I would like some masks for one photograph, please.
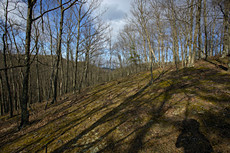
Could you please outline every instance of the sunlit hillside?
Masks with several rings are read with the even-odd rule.
[[[177,72],[175,68],[169,67],[162,69],[158,69],[154,71],[154,81],[150,83],[150,73],[146,72],[140,73],[90,88],[86,88],[81,94],[68,94],[58,98],[58,102],[53,105],[49,105],[47,110],[44,110],[46,102],[32,105],[30,109],[30,118],[31,124],[18,132],[17,126],[19,125],[18,116],[10,119],[6,116],[1,117],[0,144],[0,152],[6,153],[11,152],[86,152],[94,153],[99,152],[131,152],[159,152],[163,153],[168,152],[183,152],[183,147],[176,147],[176,143],[183,131],[183,120],[188,120],[193,119],[199,123],[199,134],[205,137],[206,143],[210,144],[215,152],[228,152],[230,149],[230,100],[230,74],[217,66],[220,63],[216,60],[210,60],[210,62],[204,61],[199,61],[195,67],[187,68],[181,68]],[[202,143],[203,138],[195,140]]]

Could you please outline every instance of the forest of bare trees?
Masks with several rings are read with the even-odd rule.
[[[219,1],[207,0],[153,0],[149,1],[145,0],[133,0],[131,11],[131,16],[127,18],[127,23],[122,31],[121,30],[116,43],[116,50],[132,63],[149,63],[151,60],[151,53],[153,56],[153,62],[160,67],[164,67],[167,63],[172,62],[178,67],[180,66],[185,67],[193,66],[195,61],[199,59],[205,59],[210,56],[220,55],[225,58],[229,52],[229,23],[230,3],[226,0]]]
[[[144,70],[148,70],[154,66],[163,68],[168,65],[174,65],[178,69],[182,67],[190,67],[194,66],[195,61],[201,59],[206,59],[212,56],[228,57],[228,67],[230,67],[230,58],[229,54],[230,42],[230,30],[229,26],[230,4],[228,0],[133,0],[131,4],[131,16],[127,16],[126,20],[126,24],[116,37],[112,35],[110,26],[103,21],[102,17],[105,10],[101,9],[101,0],[1,0],[0,5],[1,9],[0,24],[0,111],[1,115],[9,114],[12,117],[17,114],[21,114],[21,118],[20,129],[29,123],[29,106],[35,103],[50,100],[49,103],[55,103],[58,96],[71,92],[76,93],[80,93],[83,88],[91,86]],[[16,18],[12,18],[12,14],[16,14]]]

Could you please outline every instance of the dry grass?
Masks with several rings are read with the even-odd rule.
[[[34,105],[30,111],[30,117],[31,125],[20,131],[17,128],[19,117],[17,116],[11,119],[5,117],[1,117],[0,142],[0,152],[43,152],[47,149],[48,152],[131,152],[163,152],[183,152],[183,148],[176,148],[175,144],[180,133],[181,121],[186,118],[192,118],[197,120],[201,125],[200,130],[210,142],[215,152],[228,152],[230,149],[230,93],[230,74],[208,62],[203,62],[193,68],[187,68],[181,69],[177,72],[172,69],[165,70],[165,73],[151,84],[149,83],[150,77],[149,72],[136,74],[119,80],[96,86],[86,90],[80,95],[74,94],[70,94],[60,97],[59,101],[54,105],[50,105],[47,110],[44,110],[46,102]],[[159,71],[154,71],[155,79],[159,76]]]

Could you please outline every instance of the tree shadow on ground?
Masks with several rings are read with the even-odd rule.
[[[146,138],[151,130],[155,125],[160,124],[166,120],[168,125],[172,125],[179,129],[177,118],[165,117],[166,112],[181,102],[184,102],[184,96],[188,103],[181,105],[181,109],[186,108],[185,114],[186,118],[190,118],[190,111],[198,111],[196,115],[203,126],[201,131],[206,135],[208,135],[214,131],[220,137],[228,138],[230,129],[229,124],[226,120],[226,116],[230,115],[228,108],[226,108],[225,115],[221,115],[219,110],[218,114],[217,114],[206,111],[200,114],[200,110],[196,110],[195,106],[197,98],[202,99],[202,106],[205,101],[212,102],[222,107],[222,104],[229,104],[228,100],[229,96],[225,91],[230,90],[229,82],[230,76],[226,74],[220,74],[219,71],[211,69],[207,69],[185,68],[178,71],[179,72],[172,71],[160,76],[152,82],[150,82],[138,91],[137,92],[135,87],[130,88],[137,93],[126,98],[119,104],[114,106],[112,100],[105,102],[108,100],[100,100],[101,104],[94,107],[90,110],[82,113],[81,117],[76,117],[72,119],[64,122],[66,124],[51,132],[56,136],[47,138],[41,139],[33,143],[29,144],[30,148],[40,142],[46,140],[47,143],[54,146],[55,140],[60,139],[61,136],[69,132],[73,132],[78,125],[87,120],[88,117],[93,117],[102,110],[106,109],[106,112],[95,120],[89,124],[86,128],[79,129],[71,140],[63,142],[63,144],[57,146],[52,152],[61,152],[71,150],[79,149],[78,152],[87,152],[91,151],[91,148],[97,148],[103,141],[107,141],[106,145],[94,152],[130,152],[135,153],[143,150],[147,143]],[[76,107],[82,107],[82,110],[77,109],[66,114],[76,114],[73,112],[84,110],[83,108],[97,103],[98,97],[112,94],[114,91],[115,93],[112,98],[124,99],[123,98],[119,98],[120,94],[124,95],[123,90],[119,91],[125,84],[128,89],[131,84],[129,80],[128,84],[121,83],[115,88],[109,89],[115,84],[113,83],[106,87],[100,87],[89,94],[91,96],[84,103],[76,104]],[[90,135],[94,130],[100,128],[105,128],[105,130],[95,139],[89,141],[84,138],[91,139]],[[160,136],[151,136],[154,138],[160,139],[165,136],[167,137],[172,134],[173,131],[167,133],[163,128],[159,135]],[[120,131],[124,134],[120,137],[116,137],[113,132],[122,127],[126,127],[130,129]],[[139,117],[145,113],[147,113],[148,118],[142,124],[143,118]],[[121,148],[123,142],[126,142],[126,148]],[[42,150],[48,145],[44,145],[37,151]],[[21,150],[22,151],[26,150],[28,146],[24,146]],[[71,104],[65,107],[65,109],[73,106]],[[224,86],[220,89],[217,85]],[[201,132],[196,133],[200,133],[200,137],[203,137]],[[213,145],[212,140],[208,137],[211,143]],[[105,124],[112,124],[106,127]],[[159,151],[156,145],[156,152]],[[175,140],[177,136],[174,135]],[[173,142],[174,149],[176,149]],[[179,120],[183,120],[181,117]]]
[[[224,66],[223,66],[221,61],[217,59],[215,60],[220,63],[222,64],[220,64],[215,63],[210,60],[205,60],[205,61],[210,63],[211,64],[215,65],[217,69],[218,68],[226,71],[228,71],[228,68]]]
[[[136,133],[135,137],[132,141],[129,148],[128,153],[137,153],[141,150],[143,149],[144,145],[145,144],[144,139],[147,134],[154,125],[154,124],[161,123],[161,120],[164,114],[175,105],[183,100],[183,98],[181,99],[177,102],[172,105],[173,104],[166,106],[165,105],[172,97],[174,93],[171,91],[175,90],[175,86],[173,85],[171,85],[167,87],[156,96],[153,98],[147,100],[146,102],[150,102],[156,100],[158,97],[163,96],[162,103],[161,101],[159,106],[152,106],[151,115],[149,122],[148,122],[143,126],[136,129]],[[174,121],[169,124],[176,124],[177,121]],[[138,107],[137,105],[135,110],[138,110],[139,105]]]
[[[208,128],[207,129],[210,133],[214,133],[220,137],[223,138],[230,139],[230,123],[226,121],[226,118],[230,119],[229,118],[229,114],[230,114],[229,110],[228,110],[223,109],[218,112],[205,112],[204,114],[200,114],[199,116],[201,121],[202,121],[204,126]]]
[[[185,68],[167,75],[165,79],[172,80],[173,84],[176,84],[176,86],[187,85],[185,84],[189,85],[183,89],[179,89],[175,92],[193,96],[193,101],[188,102],[190,109],[188,113],[199,120],[201,124],[201,128],[204,133],[209,139],[215,151],[224,152],[229,149],[225,148],[220,148],[219,145],[228,146],[229,144],[230,132],[230,119],[229,121],[230,113],[230,80],[230,75],[226,73],[223,73],[215,69],[205,68]],[[200,146],[199,145],[194,143],[194,145]],[[188,149],[185,145],[185,150]]]
[[[230,76],[226,74],[219,74],[219,71],[214,70],[210,69],[202,69],[188,68],[178,71],[180,72],[171,72],[161,79],[159,77],[158,84],[160,81],[171,80],[169,87],[157,88],[151,91],[159,93],[146,100],[140,96],[143,96],[143,92],[151,85],[149,84],[147,85],[135,94],[129,97],[122,103],[111,111],[102,117],[89,127],[84,130],[73,139],[68,142],[62,146],[52,152],[61,152],[67,149],[75,149],[72,145],[77,143],[78,140],[91,131],[100,125],[113,120],[117,118],[126,116],[124,119],[126,121],[129,115],[126,114],[134,113],[133,116],[137,116],[136,111],[137,113],[142,104],[143,105],[152,101],[156,101],[160,97],[164,97],[162,101],[161,101],[159,106],[152,106],[152,116],[149,121],[145,124],[141,126],[137,126],[133,132],[130,132],[136,135],[129,145],[129,149],[125,152],[138,152],[143,149],[144,143],[144,139],[147,134],[153,126],[154,124],[159,123],[160,119],[169,108],[173,107],[173,105],[165,107],[165,104],[168,103],[174,94],[179,94],[181,93],[194,96],[195,97],[199,97],[205,100],[211,101],[209,97],[209,99],[204,96],[208,96],[211,93],[214,92],[219,99],[214,99],[215,103],[222,102],[227,102],[225,96],[230,96],[223,92],[217,94],[215,90],[210,90],[203,84],[206,82],[211,82],[214,84],[222,84],[226,86],[221,90],[228,90],[228,86],[225,85]],[[118,143],[123,139],[109,144],[106,148],[113,148],[118,145]],[[96,144],[97,140],[90,144],[90,148],[91,147]],[[205,138],[203,134],[198,132],[198,136]],[[128,108],[132,108],[122,113],[121,112]],[[204,92],[201,96],[200,92]],[[176,123],[178,121],[172,121]],[[136,100],[139,98],[141,100]],[[81,151],[84,152],[84,149]]]
[[[3,133],[0,137],[0,143],[1,141],[0,147],[18,140],[20,138],[29,134],[35,133],[42,129],[43,128],[52,124],[53,124],[58,121],[73,113],[80,111],[81,111],[82,106],[84,109],[88,105],[92,103],[92,101],[93,101],[99,97],[101,96],[99,95],[94,95],[99,92],[93,92],[89,94],[84,94],[84,93],[80,95],[72,96],[71,101],[66,105],[62,107],[60,107],[61,105],[69,100],[69,97],[64,99],[65,100],[61,100],[54,104],[49,106],[46,111],[51,113],[46,116],[45,117],[50,119],[49,120],[49,121],[43,125],[42,126],[38,126],[38,128],[33,129],[26,133],[27,132],[17,133],[19,132],[17,128],[17,127],[11,129],[6,132],[9,139],[5,139],[3,138],[7,135]],[[62,129],[62,128],[70,126],[71,127],[67,129],[70,129],[75,126],[81,123],[76,123],[76,122],[93,114],[108,106],[108,104],[106,104],[101,107],[96,108],[87,113],[86,115],[80,118],[73,120],[54,131],[48,134],[59,133]],[[43,116],[39,116],[34,119],[30,121],[30,126],[27,126],[24,130],[23,128],[24,131],[34,125],[35,126],[41,122],[44,118],[44,116]],[[33,143],[29,143],[29,144],[19,149],[18,151],[20,151],[30,146],[32,146],[45,138],[40,138]],[[66,132],[61,132],[61,134],[57,134],[57,136],[48,141],[47,144],[48,144],[54,140],[58,137],[64,134]],[[112,83],[111,85],[104,87],[101,89],[98,90],[100,91],[105,90],[110,88],[110,87],[114,85]],[[77,109],[71,110],[73,111],[68,111],[68,109],[72,107],[74,104],[76,108]],[[82,105],[82,101],[84,100],[88,100],[88,102],[83,104],[85,105],[83,107]],[[50,112],[50,111],[55,108],[56,106],[57,108],[54,112]],[[59,115],[60,112],[65,112],[61,115]],[[38,108],[40,109],[44,108],[42,107],[43,108]],[[93,100],[92,98],[93,95]]]
[[[215,152],[229,152],[230,138],[230,113],[229,108],[223,108],[216,112],[217,111],[206,111],[205,113],[201,114],[199,114],[199,120],[202,122],[200,123],[204,126],[201,127],[203,132],[209,137],[214,148]]]
[[[210,69],[204,68],[206,69],[200,68],[201,69],[189,68],[186,68],[179,70],[179,72],[174,72],[169,73],[165,79],[170,80],[174,83],[171,83],[178,89],[174,92],[181,93],[192,94],[202,99],[207,101],[214,102],[218,104],[224,103],[229,104],[230,94],[230,75],[228,74],[221,73],[218,71],[214,69]],[[189,90],[186,89],[189,87]],[[183,89],[180,88],[183,87]]]
[[[103,116],[94,123],[89,127],[84,130],[74,138],[73,139],[69,141],[65,144],[51,152],[62,152],[67,149],[71,149],[70,150],[74,148],[73,145],[74,143],[75,145],[77,141],[85,135],[100,125],[101,125],[109,121],[111,121],[115,119],[119,119],[120,117],[120,122],[122,123],[126,121],[128,118],[127,112],[122,112],[124,109],[134,105],[134,103],[132,103],[132,100],[136,98],[148,88],[152,83],[160,78],[164,73],[164,72],[160,74],[155,80],[151,81],[145,86],[136,93],[134,95],[130,96],[123,101],[125,102],[123,102],[119,105]],[[112,132],[111,130],[108,131]],[[93,144],[95,144],[94,142]]]

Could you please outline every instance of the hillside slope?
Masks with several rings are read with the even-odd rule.
[[[199,65],[192,68],[186,68],[176,71],[170,67],[164,71],[154,71],[155,80],[150,84],[150,73],[146,72],[141,73],[94,87],[85,90],[81,95],[71,94],[61,97],[58,102],[54,105],[49,106],[48,110],[44,111],[45,102],[32,106],[30,111],[31,117],[30,116],[31,125],[20,131],[17,128],[19,117],[17,116],[11,119],[5,117],[1,117],[0,142],[0,152],[47,152],[78,152],[90,152],[94,153],[99,152],[131,152],[159,152],[163,153],[168,152],[183,152],[183,148],[177,148],[175,144],[178,140],[181,133],[182,120],[187,119],[194,119],[200,123],[200,132],[208,140],[215,152],[228,152],[230,148],[230,74],[223,70],[208,62],[202,61]]]

